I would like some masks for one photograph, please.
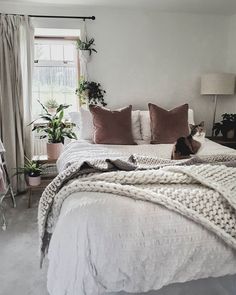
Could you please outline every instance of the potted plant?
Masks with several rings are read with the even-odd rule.
[[[22,174],[24,174],[27,179],[28,184],[31,186],[36,186],[40,185],[41,181],[42,166],[36,161],[31,160],[26,157],[25,158],[25,162],[23,167],[18,167],[16,172],[15,175]]]
[[[214,129],[215,136],[218,136],[220,132],[222,134],[224,138],[231,139],[235,137],[236,137],[236,114],[232,114],[224,113],[222,116],[222,121],[214,124],[213,131]]]
[[[91,104],[96,105],[100,103],[102,106],[106,106],[107,104],[104,99],[104,95],[106,94],[106,91],[101,88],[101,84],[93,81],[87,81],[83,79],[83,76],[79,81],[79,86],[76,90],[76,94],[77,94],[80,100],[81,104],[86,104],[90,105]]]
[[[92,53],[93,52],[97,53],[97,50],[94,48],[93,48],[95,45],[94,40],[95,42],[94,38],[88,39],[87,40],[87,36],[85,41],[83,41],[79,39],[77,39],[77,48],[82,51],[83,51],[83,53],[86,57],[87,61],[89,61],[89,57],[91,57]]]
[[[57,113],[56,112],[56,108],[57,109],[59,105],[55,99],[50,99],[46,101],[45,106],[47,109],[48,113],[53,114]]]
[[[63,148],[63,145],[66,137],[72,139],[77,139],[76,135],[73,131],[74,124],[66,123],[64,116],[64,110],[70,106],[66,105],[60,104],[56,110],[55,114],[50,114],[47,109],[43,104],[39,102],[41,105],[45,113],[41,114],[39,118],[45,120],[45,124],[34,125],[32,131],[36,130],[38,132],[42,132],[41,138],[48,138],[47,149],[48,160],[57,160]],[[37,119],[30,123],[31,126]]]

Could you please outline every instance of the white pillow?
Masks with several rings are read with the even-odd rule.
[[[140,111],[138,110],[134,111],[132,111],[131,116],[132,116],[131,120],[132,118],[132,132],[134,140],[142,140],[141,130],[140,121]]]
[[[151,133],[150,122],[150,118],[149,111],[140,111],[140,117],[141,131],[142,139],[145,141],[150,141],[151,139]],[[189,109],[188,112],[188,123],[194,125],[194,113],[192,109]]]
[[[151,139],[151,133],[150,122],[150,118],[149,111],[140,111],[140,121],[141,131],[142,139],[145,141],[150,141]]]
[[[195,124],[194,119],[194,113],[192,109],[188,109],[188,124],[196,125]]]
[[[92,140],[93,136],[93,120],[92,115],[89,110],[82,107],[81,107],[79,111],[80,112],[73,112],[69,113],[72,123],[76,124],[76,125],[79,130],[79,138],[81,139],[88,140]]]
[[[92,115],[89,110],[82,107],[81,107],[79,111],[80,112],[73,112],[69,113],[72,123],[76,124],[76,125],[79,130],[79,137],[80,139],[89,140],[93,140],[93,134],[94,130],[93,125],[93,119]],[[140,140],[142,139],[140,127],[140,111],[138,110],[136,111],[132,111],[132,131],[134,140]]]

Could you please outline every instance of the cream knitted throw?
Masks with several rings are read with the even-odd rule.
[[[218,155],[205,157],[200,159],[196,157],[190,159],[179,161],[172,161],[168,160],[144,157],[137,157],[133,156],[128,159],[108,160],[94,160],[90,162],[81,162],[75,163],[59,174],[45,190],[40,200],[38,215],[41,256],[43,258],[47,251],[51,236],[57,221],[63,201],[74,192],[88,191],[89,192],[104,192],[109,193],[115,196],[124,196],[138,200],[147,201],[163,205],[168,208],[178,212],[203,225],[210,230],[214,232],[228,244],[236,249],[236,170],[235,166],[236,160],[235,156]],[[208,162],[216,165],[204,164]],[[218,165],[224,163],[227,165]]]

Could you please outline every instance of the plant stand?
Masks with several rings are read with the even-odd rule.
[[[36,186],[32,186],[28,185],[28,208],[31,208],[32,198],[34,192],[43,192],[44,190],[47,186],[57,175],[58,174],[56,164],[56,160],[49,160],[47,156],[48,155],[44,155],[38,156],[37,155],[33,157],[32,160],[37,161],[42,165],[43,165],[43,172],[41,176],[41,181],[40,185]]]

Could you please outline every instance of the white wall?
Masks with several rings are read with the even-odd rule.
[[[130,103],[135,108],[147,109],[147,103],[151,101],[165,108],[171,108],[187,101],[195,111],[197,121],[205,120],[209,130],[211,126],[213,101],[209,97],[200,97],[200,75],[207,72],[224,71],[231,70],[236,73],[236,62],[234,67],[230,68],[228,61],[231,55],[228,49],[229,16],[171,13],[162,13],[129,9],[102,8],[90,7],[91,8],[40,6],[28,6],[24,5],[12,6],[7,3],[0,5],[0,12],[17,13],[36,13],[86,15],[96,15],[96,21],[88,21],[88,31],[91,37],[95,37],[97,52],[89,66],[90,78],[100,82],[107,91],[106,99],[110,107],[120,107]],[[35,25],[41,27],[78,28],[82,22],[75,20],[63,20],[35,19]],[[230,98],[220,99],[218,111],[219,115],[224,111],[231,111],[234,100]]]
[[[228,37],[227,56],[227,69],[229,72],[236,73],[236,15],[234,15],[229,17],[228,28]],[[224,101],[225,102],[222,106],[222,110],[227,110],[227,112],[230,108],[230,111],[236,113],[236,96],[234,96]],[[223,103],[223,101],[222,100],[222,105]]]

